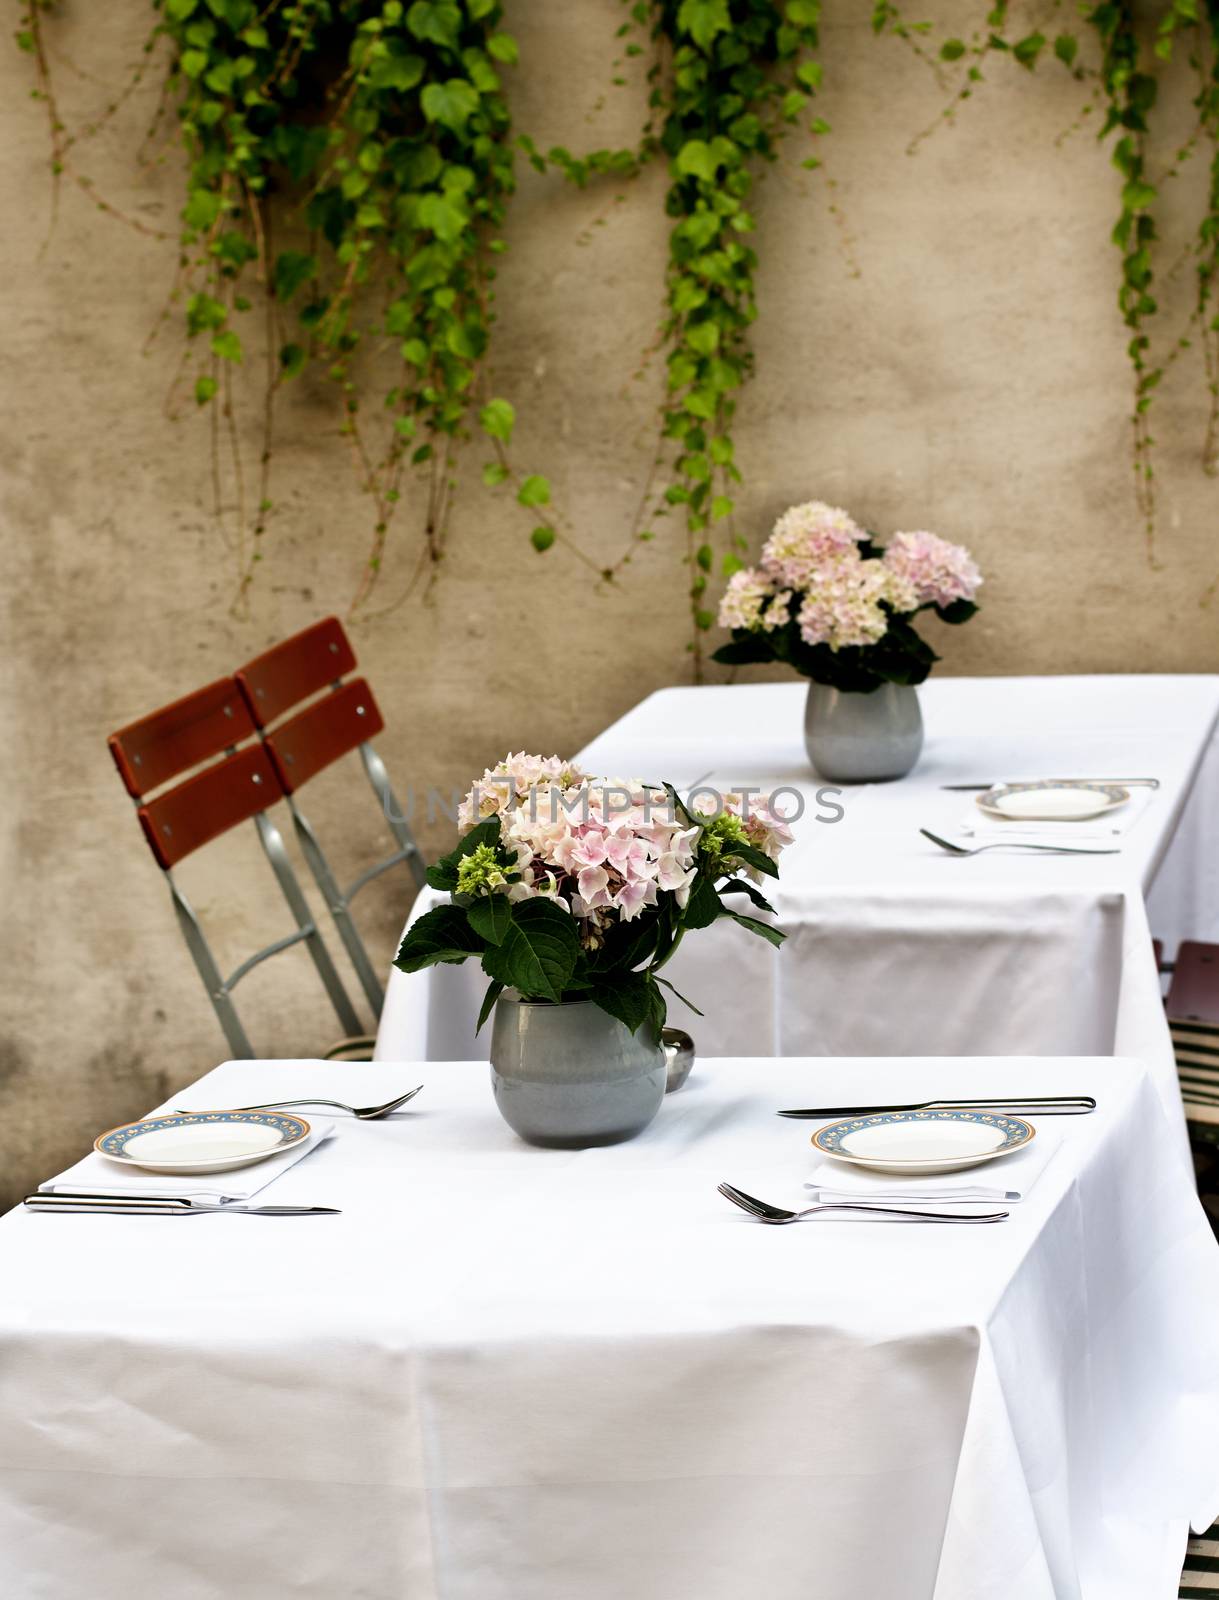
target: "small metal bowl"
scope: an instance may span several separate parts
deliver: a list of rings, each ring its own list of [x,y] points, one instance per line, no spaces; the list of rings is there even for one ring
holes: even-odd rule
[[[666,1027],[662,1031],[662,1042],[667,1068],[666,1093],[671,1093],[680,1088],[686,1081],[695,1062],[695,1047],[692,1038],[681,1029]]]

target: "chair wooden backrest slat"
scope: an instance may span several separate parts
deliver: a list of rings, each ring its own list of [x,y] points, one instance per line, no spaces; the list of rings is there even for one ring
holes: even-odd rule
[[[338,680],[355,667],[356,658],[339,618],[328,617],[278,644],[238,669],[236,678],[258,727],[265,728],[293,706]]]
[[[367,680],[355,679],[302,711],[264,737],[284,790],[292,794],[323,769],[381,732],[384,723]]]
[[[166,871],[197,849],[283,798],[283,789],[264,745],[254,744],[226,757],[138,808],[138,816],[153,854]]]
[[[137,800],[181,773],[254,735],[255,730],[249,709],[234,679],[226,676],[118,730],[107,739],[110,751],[129,795]]]

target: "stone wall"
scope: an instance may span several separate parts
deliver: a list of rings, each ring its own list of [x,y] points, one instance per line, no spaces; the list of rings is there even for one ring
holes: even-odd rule
[[[1183,356],[1165,382],[1156,422],[1161,478],[1160,566],[1150,567],[1129,486],[1127,367],[1114,303],[1119,260],[1108,240],[1119,182],[1089,129],[1057,142],[1078,114],[1082,93],[1053,63],[1033,76],[1000,61],[957,119],[907,155],[909,138],[934,121],[946,95],[901,43],[872,39],[864,0],[827,0],[826,174],[805,173],[794,148],[758,190],[760,285],[756,379],[742,397],[737,428],[745,527],[758,540],[784,505],[813,495],[846,504],[874,528],[928,527],[972,546],[988,575],[982,616],[942,640],[948,673],[1219,670],[1216,615],[1199,597],[1219,572],[1215,488],[1198,467],[1203,389],[1196,352]],[[5,580],[0,866],[7,911],[0,934],[0,1187],[9,1199],[84,1148],[94,1131],[138,1113],[224,1056],[224,1046],[105,748],[107,731],[222,672],[352,598],[372,531],[324,385],[299,386],[282,410],[267,547],[245,617],[231,614],[237,560],[211,517],[209,431],[189,404],[175,421],[164,410],[181,349],[175,308],[148,349],[175,275],[176,248],[123,227],[65,181],[53,231],[44,109],[30,98],[31,61],[0,45],[0,269],[5,291],[0,357],[0,519]],[[422,515],[416,490],[402,504],[377,597],[352,632],[389,724],[380,745],[400,786],[452,788],[508,747],[570,751],[652,689],[688,675],[683,577],[675,525],[604,592],[560,548],[536,556],[519,510],[480,487],[476,445],[464,454],[447,561],[429,595],[396,605],[417,560]],[[494,387],[517,404],[519,460],[552,476],[556,498],[599,558],[621,550],[654,451],[660,364],[639,365],[657,327],[666,245],[663,172],[582,193],[522,166],[500,289]],[[609,86],[619,0],[507,0],[525,66],[512,79],[518,128],[577,149],[632,143],[645,112],[642,82]],[[47,23],[67,121],[94,117],[138,53],[152,14],[147,0],[63,1]],[[180,875],[229,966],[286,922],[251,830],[187,862]],[[172,236],[181,194],[181,160],[172,142],[144,169],[134,153],[156,102],[156,73],[77,155],[106,201]],[[256,1048],[270,1056],[315,1054],[339,1032],[300,951],[257,972],[239,995]],[[310,788],[309,812],[350,874],[383,842],[379,818],[356,765],[345,765]],[[387,962],[410,895],[396,877],[369,891],[360,914],[379,961]],[[1164,224],[1170,247],[1184,243],[1204,157],[1175,181]],[[941,0],[925,8],[947,27],[967,32],[978,6]],[[1189,264],[1168,284],[1166,328],[1189,311]],[[1181,136],[1189,132],[1189,82],[1173,80]],[[433,851],[447,836],[440,820],[420,830]]]

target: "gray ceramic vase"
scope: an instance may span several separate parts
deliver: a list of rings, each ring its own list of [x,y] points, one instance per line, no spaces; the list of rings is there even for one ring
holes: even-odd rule
[[[651,1123],[665,1097],[667,1065],[658,1030],[646,1021],[635,1034],[588,1000],[555,1004],[527,1001],[505,995],[496,1002],[490,1050],[492,1084],[498,1110],[512,1129],[529,1143],[545,1147],[573,1149],[612,1144],[633,1138]]]
[[[820,776],[836,782],[855,783],[890,781],[904,776],[914,768],[923,746],[923,725],[917,693],[913,687],[886,683],[871,693],[848,692],[810,681],[805,713],[805,745],[810,762]]]

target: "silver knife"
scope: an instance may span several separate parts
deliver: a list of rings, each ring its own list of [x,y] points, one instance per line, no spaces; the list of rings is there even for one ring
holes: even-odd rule
[[[208,1202],[177,1196],[129,1196],[39,1192],[25,1197],[23,1204],[32,1211],[51,1212],[157,1215],[194,1215],[208,1213],[236,1213],[264,1215],[342,1214],[337,1208],[318,1206],[254,1205],[226,1201]]]
[[[1095,1110],[1097,1102],[1092,1096],[1030,1097],[944,1099],[915,1103],[858,1105],[780,1110],[776,1114],[784,1117],[814,1119],[881,1114],[891,1112],[916,1111],[961,1108],[1008,1111],[1015,1115],[1033,1114],[1046,1115],[1083,1115]]]
[[[1082,785],[1107,785],[1127,787],[1142,786],[1157,789],[1160,785],[1160,780],[1155,778],[1099,778],[1076,778],[1072,779],[1054,778],[1039,781],[1066,787]],[[1000,781],[988,783],[956,783],[940,785],[941,791],[966,792],[983,792],[1000,786]]]

